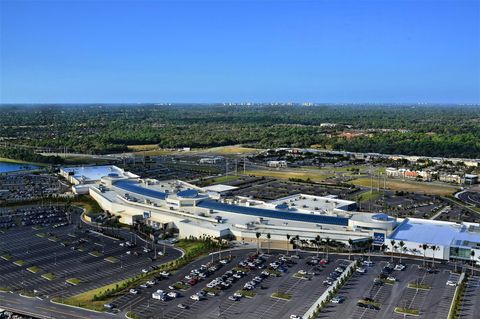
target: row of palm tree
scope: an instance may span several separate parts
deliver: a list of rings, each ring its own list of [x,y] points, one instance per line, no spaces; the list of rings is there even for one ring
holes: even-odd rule
[[[294,245],[297,250],[297,255],[300,247],[304,247],[308,245],[312,247],[316,247],[316,256],[318,257],[320,253],[320,249],[323,245],[325,255],[328,260],[328,258],[331,245],[334,241],[327,237],[323,239],[318,235],[313,239],[308,240],[306,239],[302,239],[299,235],[291,236],[290,234],[286,234],[286,254],[289,255],[290,251],[290,245]],[[351,255],[353,251],[355,244],[353,240],[349,238],[348,242],[349,246],[349,259],[351,259]],[[257,245],[257,254],[260,250],[260,240],[262,233],[256,231]],[[270,244],[271,234],[267,232],[266,236],[268,245],[268,253],[270,253]],[[369,239],[367,242],[369,249],[369,259],[373,243],[373,239]]]
[[[323,244],[324,250],[324,254],[328,260],[329,250],[332,240],[328,237],[322,239],[319,234],[313,239],[308,240],[302,239],[297,235],[292,238],[290,234],[286,234],[286,254],[289,255],[289,245],[291,244],[296,246],[298,255],[299,246],[305,247],[308,243],[311,246],[315,246],[317,250],[316,254],[317,258],[319,256],[320,248]],[[399,262],[402,263],[402,255],[410,251],[415,254],[415,255],[421,251],[415,248],[411,249],[407,248],[404,241],[402,240],[398,242],[398,247],[396,241],[392,239],[390,242],[393,252],[397,252],[400,248]],[[425,269],[426,263],[426,252],[429,248],[432,252],[432,269],[435,265],[435,253],[440,247],[436,245],[430,245],[425,243],[421,245],[423,252],[423,266]],[[349,249],[349,260],[351,256],[355,243],[352,239],[348,239]],[[260,242],[261,232],[256,232],[257,244],[257,253],[259,253],[260,247]],[[474,262],[475,252],[473,249],[470,254],[472,262],[472,276],[474,272]],[[270,253],[270,244],[271,234],[267,232],[266,236],[268,244],[268,253]],[[370,238],[367,243],[369,248],[369,260],[373,241],[374,240]],[[387,247],[386,245],[382,245],[382,249],[384,252]],[[392,252],[391,259],[392,264],[394,260],[394,256]],[[457,263],[455,263],[455,272],[457,269]]]

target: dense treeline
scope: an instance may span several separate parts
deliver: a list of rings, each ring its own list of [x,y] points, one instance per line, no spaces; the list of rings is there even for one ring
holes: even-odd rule
[[[21,160],[29,162],[41,163],[52,164],[58,164],[63,163],[63,159],[57,156],[44,156],[35,153],[31,150],[27,149],[11,148],[0,148],[0,157]]]
[[[480,157],[480,108],[472,106],[430,106],[356,105],[338,106],[330,105],[308,106],[278,106],[260,105],[250,106],[190,105],[158,106],[154,105],[104,106],[87,105],[71,106],[4,106],[0,108],[0,138],[14,143],[55,148],[67,147],[69,151],[89,153],[127,152],[127,145],[156,144],[162,147],[205,147],[238,144],[249,144],[264,148],[275,147],[309,147],[313,145],[342,150],[454,157]],[[339,133],[346,132],[361,132],[365,135],[348,139]],[[336,127],[320,126],[321,123],[335,123]]]

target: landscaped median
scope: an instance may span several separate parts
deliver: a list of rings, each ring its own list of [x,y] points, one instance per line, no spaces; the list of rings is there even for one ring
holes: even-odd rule
[[[199,257],[218,250],[218,244],[210,239],[199,240],[185,239],[180,241],[175,245],[184,251],[183,257],[177,259],[163,264],[156,269],[145,274],[141,273],[131,278],[126,279],[110,284],[61,300],[57,297],[54,301],[98,311],[105,311],[104,304],[110,303],[117,298],[128,293],[129,289],[137,287],[144,282],[153,278],[163,271],[172,272],[188,264]]]
[[[112,256],[104,258],[104,260],[109,262],[112,263],[117,263],[119,260],[115,257]]]
[[[271,297],[274,298],[276,298],[286,300],[290,300],[292,297],[292,295],[287,293],[279,292],[274,292],[276,293],[272,293]]]
[[[21,267],[27,264],[26,263],[24,260],[18,260],[12,263],[14,264]]]
[[[73,285],[78,285],[83,282],[79,279],[75,278],[70,278],[66,280],[67,283]]]
[[[55,279],[57,277],[52,273],[51,272],[41,275],[41,277],[50,281]]]
[[[394,310],[395,313],[409,315],[415,316],[419,316],[420,314],[419,310],[415,309],[399,307],[396,307]]]
[[[252,298],[256,296],[256,292],[255,292],[251,290],[239,290],[235,293],[238,293],[242,295],[244,297],[248,298]]]
[[[13,256],[9,254],[5,254],[1,256],[1,258],[7,261],[10,261],[13,257]]]
[[[93,252],[89,252],[89,255],[96,257],[98,257],[102,256],[102,253],[98,251],[91,251]]]
[[[307,311],[302,317],[310,319],[316,318],[322,310],[338,292],[341,288],[349,279],[355,271],[360,264],[358,260],[350,263],[350,264],[340,276],[335,281],[331,286],[327,288],[324,292],[317,300]]]
[[[408,288],[421,290],[425,290],[427,291],[431,289],[431,287],[425,284],[424,284],[413,282],[408,284]]]
[[[27,270],[32,273],[37,273],[42,270],[37,266],[30,266],[32,267],[28,267]]]
[[[56,242],[60,239],[56,236],[49,236],[48,239],[50,241]]]
[[[308,277],[307,273],[302,272],[298,272],[294,274],[293,277],[299,279],[303,279],[307,280],[309,279],[309,275]]]
[[[456,286],[455,292],[449,311],[448,315],[448,319],[455,319],[459,317],[459,314],[462,306],[462,302],[465,292],[468,280],[468,277],[466,273],[462,273],[460,276],[459,281],[459,285]]]
[[[40,238],[44,238],[48,235],[45,233],[37,233],[34,235]]]
[[[10,288],[6,287],[0,287],[0,292],[9,292],[12,290]]]

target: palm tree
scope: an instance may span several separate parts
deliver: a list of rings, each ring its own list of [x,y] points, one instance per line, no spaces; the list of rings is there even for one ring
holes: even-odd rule
[[[269,233],[267,233],[268,247],[268,254],[270,254],[270,244],[271,234]]]
[[[472,272],[472,276],[474,276],[474,260],[475,252],[472,248],[470,255],[472,262],[472,269],[471,267]]]
[[[319,250],[321,242],[321,238],[320,235],[317,235],[315,238],[315,243],[317,250],[316,258],[317,257],[318,259],[319,255]]]
[[[296,249],[297,250],[296,254],[298,255],[299,253],[299,246],[298,241],[299,243],[300,239],[299,235],[296,235],[294,239],[295,239]]]
[[[393,264],[393,253],[396,242],[396,241],[392,239],[390,242],[392,247],[392,252],[391,261]]]
[[[457,271],[457,260],[459,252],[459,247],[454,247],[455,255],[455,274]]]
[[[257,244],[257,254],[259,254],[259,237],[260,239],[261,234],[260,232],[256,232]]]
[[[290,238],[291,236],[288,234],[286,234],[287,242],[287,257],[289,253]]]
[[[371,257],[372,247],[374,240],[371,238],[370,237],[367,241],[368,246],[369,248],[369,252],[368,259],[370,262]]]
[[[425,268],[426,251],[428,249],[428,245],[424,243],[423,245],[422,243],[423,255],[423,268]]]
[[[351,257],[353,245],[353,241],[350,237],[348,240],[349,248],[349,260],[351,260]]]
[[[432,251],[432,268],[434,268],[435,252],[437,250],[437,246],[435,245],[431,245],[430,248]]]
[[[402,253],[404,252],[404,248],[405,244],[403,241],[403,240],[399,242],[400,250],[401,248],[400,261],[398,262],[402,263]]]
[[[329,255],[329,245],[331,241],[329,237],[326,237],[325,241],[326,251],[326,258],[328,261]]]
[[[382,244],[381,247],[382,252],[385,253],[385,250],[389,247],[385,244]]]

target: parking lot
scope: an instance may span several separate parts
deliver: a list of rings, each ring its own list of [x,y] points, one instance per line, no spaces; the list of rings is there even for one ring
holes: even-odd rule
[[[17,174],[12,174],[0,175],[0,183],[2,192],[0,192],[0,203],[5,202],[13,202],[43,198],[49,197],[53,195],[62,193],[67,190],[68,186],[59,182],[57,176],[46,174],[15,173]]]
[[[113,302],[123,310],[130,310],[142,318],[149,318],[153,316],[158,316],[166,318],[289,318],[293,314],[303,315],[326,289],[328,285],[324,285],[323,281],[340,265],[345,266],[349,264],[348,260],[340,259],[332,259],[329,264],[320,266],[308,265],[310,258],[287,258],[277,254],[267,255],[262,255],[261,262],[251,258],[249,259],[258,264],[242,273],[245,268],[239,263],[248,258],[249,254],[237,252],[231,261],[191,287],[186,286],[185,289],[174,289],[180,294],[175,298],[167,298],[163,301],[152,298],[152,293],[158,290],[166,292],[173,291],[168,287],[180,280],[185,281],[185,275],[210,260],[207,258],[199,261],[177,273],[171,278],[159,282],[151,288],[141,289],[139,295],[133,294],[124,296]],[[210,287],[218,282],[220,277],[222,283],[228,281],[227,287],[212,290]],[[198,294],[202,290],[207,292],[197,300],[192,299],[194,294]],[[280,293],[285,299],[271,296],[276,293]],[[237,275],[238,279],[234,279],[233,275]],[[183,304],[181,309],[178,304]]]
[[[102,235],[91,228],[84,225],[80,230],[73,223],[61,227],[47,226],[21,226],[13,229],[0,231],[0,287],[8,288],[18,292],[26,291],[31,292],[36,291],[36,295],[40,297],[66,297],[135,275],[152,266],[178,257],[180,253],[176,250],[168,248],[168,257],[160,256],[152,262],[150,254],[143,253],[143,243],[139,240],[137,246],[133,248],[119,246],[120,241]],[[127,254],[128,251],[138,251],[138,254]]]
[[[472,319],[477,318],[480,313],[480,277],[474,276],[469,278],[467,284],[460,311],[459,318],[466,319]]]
[[[440,269],[430,272],[421,268],[415,263],[405,263],[406,269],[391,271],[389,276],[393,276],[396,281],[386,281],[382,284],[374,282],[384,270],[389,261],[377,261],[370,267],[365,267],[366,273],[356,272],[341,289],[337,295],[346,298],[343,302],[338,304],[330,303],[317,318],[349,318],[354,319],[365,318],[404,318],[404,314],[395,313],[395,307],[418,310],[418,318],[447,318],[450,305],[453,299],[455,286],[446,285],[447,281],[457,282],[459,275],[453,274],[446,270]],[[369,304],[371,307],[362,307],[359,303]]]

